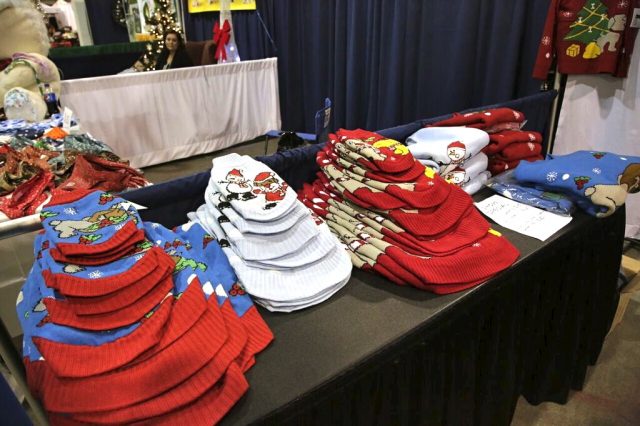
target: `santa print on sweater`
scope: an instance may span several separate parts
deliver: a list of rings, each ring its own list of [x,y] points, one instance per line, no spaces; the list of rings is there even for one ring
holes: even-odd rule
[[[284,199],[288,188],[288,184],[282,181],[271,171],[265,171],[257,174],[253,182],[254,186],[253,193],[256,194],[264,195],[267,203],[263,209],[267,209],[275,207],[276,203]]]
[[[633,17],[634,7],[640,7],[640,0],[553,0],[550,6],[539,48],[533,74],[534,78],[545,79],[555,56],[558,60],[558,69],[560,73],[575,74],[609,73],[617,77],[626,78],[637,30],[630,27]]]
[[[266,203],[263,209],[267,210],[276,206],[278,202],[284,199],[288,188],[288,184],[279,179],[276,174],[270,171],[259,172],[252,181],[245,178],[242,170],[234,168],[227,174],[226,179],[218,182],[222,184],[226,183],[226,190],[230,193],[225,197],[229,200],[247,201],[256,198],[256,195],[264,195]]]

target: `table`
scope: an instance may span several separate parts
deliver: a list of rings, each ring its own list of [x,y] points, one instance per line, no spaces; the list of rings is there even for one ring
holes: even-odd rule
[[[276,337],[272,345],[257,357],[257,363],[247,374],[251,389],[224,420],[224,424],[264,423],[269,424],[471,424],[506,425],[510,423],[519,396],[524,395],[533,405],[547,400],[564,404],[571,389],[581,389],[588,366],[596,361],[618,303],[617,277],[622,251],[625,217],[623,208],[607,219],[596,219],[578,211],[571,223],[544,243],[495,225],[522,253],[514,266],[480,286],[461,293],[438,296],[409,287],[397,287],[379,276],[355,270],[348,285],[325,303],[300,312],[281,315],[260,310]],[[150,209],[140,212],[144,220],[159,220],[158,210],[167,225],[201,202],[197,196],[209,177],[207,172],[201,174],[122,195],[144,205],[141,195],[154,191],[166,193],[162,207],[147,198]],[[494,193],[485,189],[473,198],[478,201]],[[185,188],[179,196],[171,195],[175,186]],[[173,198],[192,199],[184,204],[174,203]]]
[[[523,253],[516,265],[483,285],[462,293],[445,296],[436,296],[410,288],[398,287],[374,275],[356,271],[348,285],[328,302],[303,312],[287,315],[263,313],[277,339],[259,358],[247,376],[251,389],[225,419],[224,424],[246,424],[254,421],[275,424],[464,424],[509,425],[520,393],[534,404],[544,401],[565,402],[570,389],[580,389],[588,365],[596,360],[617,304],[616,277],[621,253],[624,224],[624,210],[609,219],[597,220],[579,213],[571,224],[546,243],[500,229]]]
[[[349,283],[332,298],[318,306],[286,315],[260,311],[275,334],[275,341],[257,357],[257,364],[246,374],[251,388],[223,420],[222,424],[470,424],[509,425],[520,394],[533,404],[545,401],[564,403],[571,389],[581,389],[588,366],[596,362],[618,302],[617,277],[621,256],[626,212],[622,209],[606,219],[596,219],[578,211],[570,224],[544,243],[495,225],[522,253],[518,261],[510,268],[478,287],[456,294],[438,296],[412,288],[398,287],[375,275],[355,270]],[[209,171],[122,194],[125,198],[150,208],[139,212],[144,220],[158,221],[169,227],[182,223],[185,214],[202,203]],[[315,154],[320,145],[259,158],[295,187],[312,178]],[[549,96],[535,95],[535,103],[548,112]],[[473,197],[477,201],[493,194],[487,188]],[[529,106],[526,113],[530,120],[537,106]]]
[[[261,60],[193,67],[180,69],[61,81],[61,103],[73,110],[82,126],[95,137],[110,145],[119,156],[130,161],[133,167],[143,167],[215,151],[255,138],[281,126],[278,89],[277,57]]]
[[[293,314],[277,314],[261,311],[277,338],[257,359],[257,364],[247,374],[250,390],[222,422],[226,424],[472,424],[509,425],[520,394],[533,404],[548,401],[564,403],[571,389],[581,389],[588,366],[596,361],[618,303],[617,278],[622,250],[625,213],[622,209],[607,219],[596,219],[577,211],[572,222],[544,243],[495,225],[522,253],[517,263],[485,284],[462,293],[438,296],[411,288],[398,287],[377,276],[356,270],[345,288],[321,305]],[[143,219],[157,221],[171,227],[179,224],[187,211],[194,210],[202,203],[210,172],[205,172],[124,194],[126,198],[150,208],[141,212]],[[318,145],[259,158],[295,188],[312,179],[317,169],[314,160]],[[502,104],[525,112],[534,129],[545,129],[553,93],[545,93]],[[401,140],[432,119],[428,119],[378,132]],[[478,201],[492,194],[487,188],[473,198]]]

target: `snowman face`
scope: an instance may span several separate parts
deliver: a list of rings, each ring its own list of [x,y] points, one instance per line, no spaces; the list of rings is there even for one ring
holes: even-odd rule
[[[453,147],[448,149],[448,157],[453,161],[458,161],[463,160],[466,152],[466,149],[458,147]]]
[[[462,184],[464,181],[465,176],[465,172],[450,172],[445,175],[445,180],[451,183],[453,183],[457,185]]]
[[[244,180],[243,176],[240,175],[230,174],[227,179],[229,183],[240,183],[244,182]]]

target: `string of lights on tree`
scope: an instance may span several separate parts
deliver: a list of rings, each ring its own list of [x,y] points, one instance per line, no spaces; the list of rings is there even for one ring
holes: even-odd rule
[[[151,36],[151,42],[146,45],[146,51],[141,60],[145,71],[154,70],[157,58],[164,48],[164,42],[165,34],[171,30],[176,31],[182,34],[181,29],[175,18],[177,11],[173,8],[171,0],[157,0],[155,10],[152,16],[147,18],[148,30]]]
[[[115,22],[122,27],[126,28],[126,20],[125,5],[123,4],[123,0],[114,0],[112,6],[112,17]]]

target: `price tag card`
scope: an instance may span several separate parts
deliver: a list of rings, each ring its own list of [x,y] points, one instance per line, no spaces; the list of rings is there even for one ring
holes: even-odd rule
[[[68,134],[70,131],[71,125],[71,121],[73,116],[73,112],[70,108],[66,107],[64,107],[63,116],[63,130],[65,130]]]
[[[494,195],[474,205],[484,214],[498,224],[504,227],[528,236],[544,241],[568,224],[573,219],[569,216],[562,216],[531,206],[520,203],[498,195]]]

